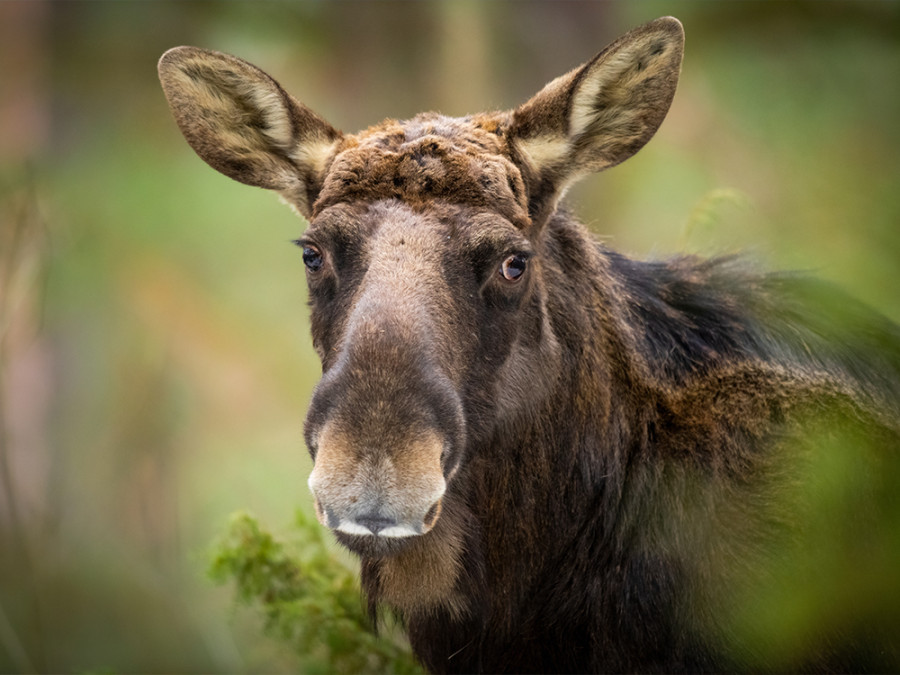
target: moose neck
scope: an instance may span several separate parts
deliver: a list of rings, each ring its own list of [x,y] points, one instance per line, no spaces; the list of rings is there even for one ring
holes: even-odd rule
[[[580,536],[586,514],[615,513],[621,483],[614,478],[621,472],[635,443],[640,441],[639,423],[655,409],[655,396],[639,353],[635,348],[616,289],[619,282],[609,268],[607,259],[584,227],[565,214],[557,214],[544,228],[544,273],[547,319],[557,346],[559,375],[541,396],[535,411],[497,429],[490,441],[473,453],[478,505],[482,507],[483,537],[491,585],[503,587],[503,593],[518,594],[524,605],[531,585],[550,568],[558,569],[554,551],[567,549],[566,543]],[[612,519],[603,537],[612,537]],[[517,603],[502,602],[503,607],[514,607]],[[514,626],[517,617],[504,617]],[[511,558],[508,551],[520,552]]]

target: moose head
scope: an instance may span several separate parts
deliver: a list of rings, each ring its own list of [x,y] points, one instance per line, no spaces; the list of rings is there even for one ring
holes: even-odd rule
[[[319,518],[348,548],[365,555],[390,556],[429,534],[445,539],[461,526],[460,511],[468,457],[492,437],[520,424],[544,406],[563,365],[560,342],[572,338],[549,318],[547,273],[566,278],[548,231],[560,198],[575,179],[620,163],[638,151],[657,131],[673,99],[681,63],[684,31],[676,18],[661,18],[626,34],[585,64],[560,77],[515,110],[453,118],[427,112],[403,122],[390,120],[353,135],[342,134],[255,66],[232,56],[190,46],[169,50],[159,62],[160,79],[176,120],[189,145],[212,167],[239,182],[274,190],[310,222],[300,240],[310,293],[312,336],[324,370],[306,417],[305,437],[315,465],[309,480]]]

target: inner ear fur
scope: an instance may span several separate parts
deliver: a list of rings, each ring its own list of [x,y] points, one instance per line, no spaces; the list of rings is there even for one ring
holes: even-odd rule
[[[532,217],[539,217],[552,211],[558,199],[568,186],[583,175],[613,166],[630,157],[646,144],[660,126],[671,104],[677,84],[683,53],[684,35],[681,23],[673,17],[663,17],[632,30],[607,47],[589,62],[552,81],[531,99],[513,112],[510,136],[519,154],[528,178]]]
[[[166,52],[159,61],[158,70],[164,92],[177,123],[186,140],[199,156],[216,170],[242,183],[278,191],[305,216],[309,217],[312,205],[321,186],[322,176],[341,134],[311,110],[288,95],[276,81],[255,66],[230,55],[194,47],[177,47]]]

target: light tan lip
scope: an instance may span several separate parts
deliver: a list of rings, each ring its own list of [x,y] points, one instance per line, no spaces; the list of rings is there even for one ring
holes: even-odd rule
[[[374,536],[388,538],[405,538],[413,536],[421,536],[422,533],[416,531],[408,525],[397,525],[386,528],[374,534],[366,527],[351,521],[343,520],[335,530],[347,534],[359,536]]]

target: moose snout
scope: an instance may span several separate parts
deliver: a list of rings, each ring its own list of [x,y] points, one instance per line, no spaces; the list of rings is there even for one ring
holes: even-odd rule
[[[306,420],[304,433],[315,465],[309,479],[320,523],[342,535],[337,539],[356,552],[372,544],[375,551],[397,550],[392,541],[426,534],[438,524],[447,487],[459,464],[465,442],[465,418],[461,398],[448,374],[449,367],[430,338],[435,332],[432,314],[423,300],[417,311],[392,306],[384,297],[388,290],[393,298],[401,297],[402,288],[392,289],[396,279],[381,276],[369,268],[370,283],[348,321],[347,333],[333,361],[329,362],[312,398]],[[379,294],[377,280],[385,281],[389,288]]]
[[[322,524],[330,529],[349,535],[390,538],[401,538],[422,535],[431,530],[439,518],[442,500],[446,487],[440,461],[443,443],[438,434],[424,432],[388,452],[383,449],[360,446],[333,424],[328,423],[319,434],[315,464],[308,483],[315,499],[317,517]]]

